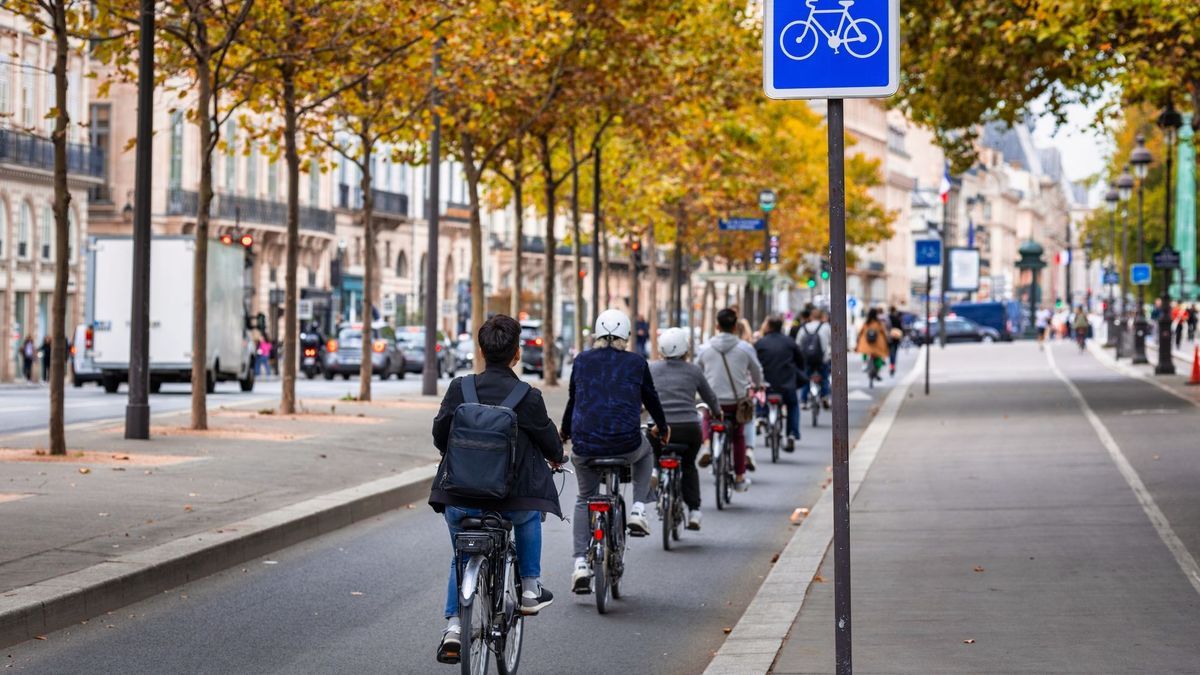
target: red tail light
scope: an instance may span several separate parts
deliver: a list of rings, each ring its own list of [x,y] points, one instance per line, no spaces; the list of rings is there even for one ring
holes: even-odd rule
[[[92,327],[88,327],[85,332],[85,349],[89,350],[93,349],[94,343],[94,332]]]
[[[726,426],[720,423],[716,423],[712,425],[712,431],[722,433],[726,432]]]
[[[680,460],[676,458],[662,458],[659,463],[661,468],[668,469],[677,469],[680,465]]]
[[[327,341],[326,346],[327,352],[331,353],[335,353],[338,348],[338,344],[337,340],[331,339]]]
[[[70,355],[74,356],[76,353],[76,347],[77,346],[73,345],[70,348]]]
[[[436,344],[435,347],[435,352],[441,352],[443,347],[442,346],[441,344]]]
[[[387,345],[386,341],[382,340],[377,340],[373,342],[373,351],[376,353],[384,353]]]
[[[589,502],[588,506],[590,512],[608,512],[610,507],[609,502]]]
[[[304,353],[304,357],[316,357],[317,350],[313,348],[305,348]]]
[[[603,528],[597,528],[594,532],[594,539],[598,541],[603,540],[604,536]]]
[[[782,397],[778,395],[769,395],[767,398],[768,403],[775,404],[782,404]]]

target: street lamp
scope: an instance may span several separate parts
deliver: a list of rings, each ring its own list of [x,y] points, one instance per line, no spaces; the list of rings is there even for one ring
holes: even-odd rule
[[[1139,134],[1136,138],[1136,146],[1131,155],[1130,159],[1137,181],[1138,216],[1137,220],[1138,262],[1145,262],[1144,222],[1144,186],[1149,167],[1153,159],[1150,151],[1146,148],[1144,135]],[[1145,352],[1145,337],[1149,330],[1144,311],[1145,297],[1144,286],[1138,285],[1138,299],[1134,317],[1133,364],[1148,364]]]
[[[1163,131],[1166,143],[1166,163],[1164,213],[1164,242],[1162,251],[1166,253],[1172,252],[1171,225],[1171,178],[1173,154],[1177,131],[1182,125],[1182,117],[1169,99],[1158,119],[1157,124]],[[1154,373],[1161,375],[1174,375],[1175,371],[1172,352],[1172,324],[1170,286],[1174,268],[1163,269],[1161,304],[1158,320],[1159,346],[1158,362]]]
[[[1116,224],[1116,213],[1120,198],[1120,193],[1115,183],[1110,183],[1110,187],[1105,196],[1105,201],[1109,211],[1110,228],[1109,247],[1109,262],[1105,269],[1105,276],[1116,269],[1116,244],[1115,240]],[[1105,283],[1108,287],[1108,299],[1103,313],[1107,328],[1107,333],[1105,347],[1115,347],[1117,343],[1117,325],[1114,307],[1114,287],[1106,278]]]
[[[1128,356],[1127,343],[1127,299],[1129,295],[1128,288],[1128,218],[1129,212],[1128,203],[1132,196],[1135,181],[1130,171],[1130,167],[1127,163],[1122,173],[1117,179],[1116,183],[1120,199],[1123,205],[1121,209],[1121,290],[1120,317],[1116,357]]]

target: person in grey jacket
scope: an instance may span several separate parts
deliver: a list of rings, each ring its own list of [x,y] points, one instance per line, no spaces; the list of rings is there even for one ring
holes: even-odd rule
[[[688,530],[699,530],[701,523],[701,495],[696,457],[704,441],[700,418],[695,401],[698,394],[718,420],[722,416],[720,403],[699,367],[687,361],[690,343],[687,331],[681,328],[670,328],[659,338],[658,351],[664,358],[650,364],[650,370],[671,430],[671,445],[679,447],[683,475],[682,486],[683,499],[689,511],[687,526]]]
[[[724,309],[717,313],[718,333],[698,355],[698,364],[716,395],[727,418],[727,430],[733,441],[735,471],[736,475],[735,489],[745,492],[750,482],[746,477],[746,444],[742,425],[737,423],[735,416],[737,400],[746,396],[750,386],[762,387],[764,383],[762,370],[753,347],[733,334],[738,322],[738,314],[731,309]],[[712,458],[706,452],[701,454],[700,465],[706,467]]]

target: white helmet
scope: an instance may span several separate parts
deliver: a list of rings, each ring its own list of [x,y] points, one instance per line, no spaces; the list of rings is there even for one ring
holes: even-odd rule
[[[610,309],[601,313],[596,319],[593,337],[597,339],[607,337],[628,340],[631,333],[631,323],[627,315],[618,310]]]
[[[661,355],[665,358],[672,359],[685,357],[690,347],[690,342],[688,334],[685,329],[677,327],[672,327],[663,332],[658,341],[658,349]]]

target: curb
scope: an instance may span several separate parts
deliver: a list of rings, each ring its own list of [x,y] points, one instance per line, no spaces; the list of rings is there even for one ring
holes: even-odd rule
[[[436,464],[427,464],[399,474],[310,499],[218,528],[162,544],[146,550],[113,558],[93,566],[0,595],[0,648],[46,634],[250,560],[397,508],[422,498],[428,491],[436,471]]]
[[[809,588],[833,538],[833,490],[824,491],[805,519],[794,533],[742,616],[705,670],[703,675],[745,675],[769,672],[805,600]],[[915,366],[887,396],[876,415],[863,432],[850,455],[850,497],[851,503],[889,432],[896,415],[917,375],[922,372],[927,348],[922,350]]]

